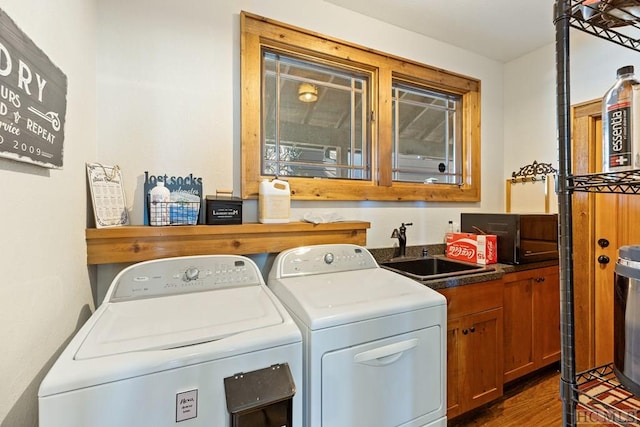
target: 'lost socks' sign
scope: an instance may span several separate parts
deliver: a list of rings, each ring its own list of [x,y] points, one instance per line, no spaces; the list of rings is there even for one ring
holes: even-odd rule
[[[67,78],[31,40],[27,35],[23,33],[6,13],[0,9],[0,157],[31,163],[41,166],[53,168],[61,168],[63,164],[63,149],[66,108]]]

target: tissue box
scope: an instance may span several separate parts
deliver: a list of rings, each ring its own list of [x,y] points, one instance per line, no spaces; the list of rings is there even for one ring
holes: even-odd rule
[[[480,264],[492,264],[497,262],[497,235],[482,235],[471,233],[446,233],[446,257],[453,259]]]
[[[214,196],[206,196],[206,224],[211,225],[223,225],[242,224],[242,199],[218,194]]]

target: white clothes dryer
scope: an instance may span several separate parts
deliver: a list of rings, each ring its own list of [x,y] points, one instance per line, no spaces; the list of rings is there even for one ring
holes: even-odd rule
[[[268,285],[283,303],[299,326],[303,336],[303,364],[304,426],[311,427],[359,426],[365,427],[389,427],[446,426],[446,300],[441,294],[413,280],[379,267],[372,255],[364,248],[356,245],[339,244],[302,247],[282,252],[276,257],[268,278]]]
[[[270,407],[252,415],[272,419],[262,422],[252,421],[236,425],[283,426],[302,426],[302,395],[294,389],[302,385],[302,345],[300,331],[282,305],[267,287],[256,264],[248,258],[228,255],[211,255],[154,260],[133,265],[122,271],[113,281],[102,304],[73,338],[45,377],[39,389],[39,427],[190,427],[231,426],[230,404],[225,382],[229,380],[232,388],[235,380],[253,381],[257,372],[269,372],[270,381],[282,379],[281,373],[290,379],[289,396],[283,396],[278,404],[282,411]],[[231,400],[239,401],[237,391],[246,392],[251,388],[240,385]],[[287,419],[280,419],[283,411],[288,411]],[[276,402],[279,397],[269,396]]]

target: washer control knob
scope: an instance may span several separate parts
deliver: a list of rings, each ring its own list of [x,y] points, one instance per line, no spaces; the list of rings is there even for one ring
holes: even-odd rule
[[[189,267],[185,272],[185,281],[190,281],[197,280],[199,275],[199,271],[198,268],[194,267]]]
[[[332,264],[334,261],[334,256],[333,254],[329,252],[324,255],[324,262],[327,264]]]

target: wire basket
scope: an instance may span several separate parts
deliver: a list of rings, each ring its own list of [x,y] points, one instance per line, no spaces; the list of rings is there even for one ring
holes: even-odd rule
[[[183,225],[196,225],[198,221],[200,209],[200,202],[157,202],[148,200],[148,207],[149,225],[154,226]]]

